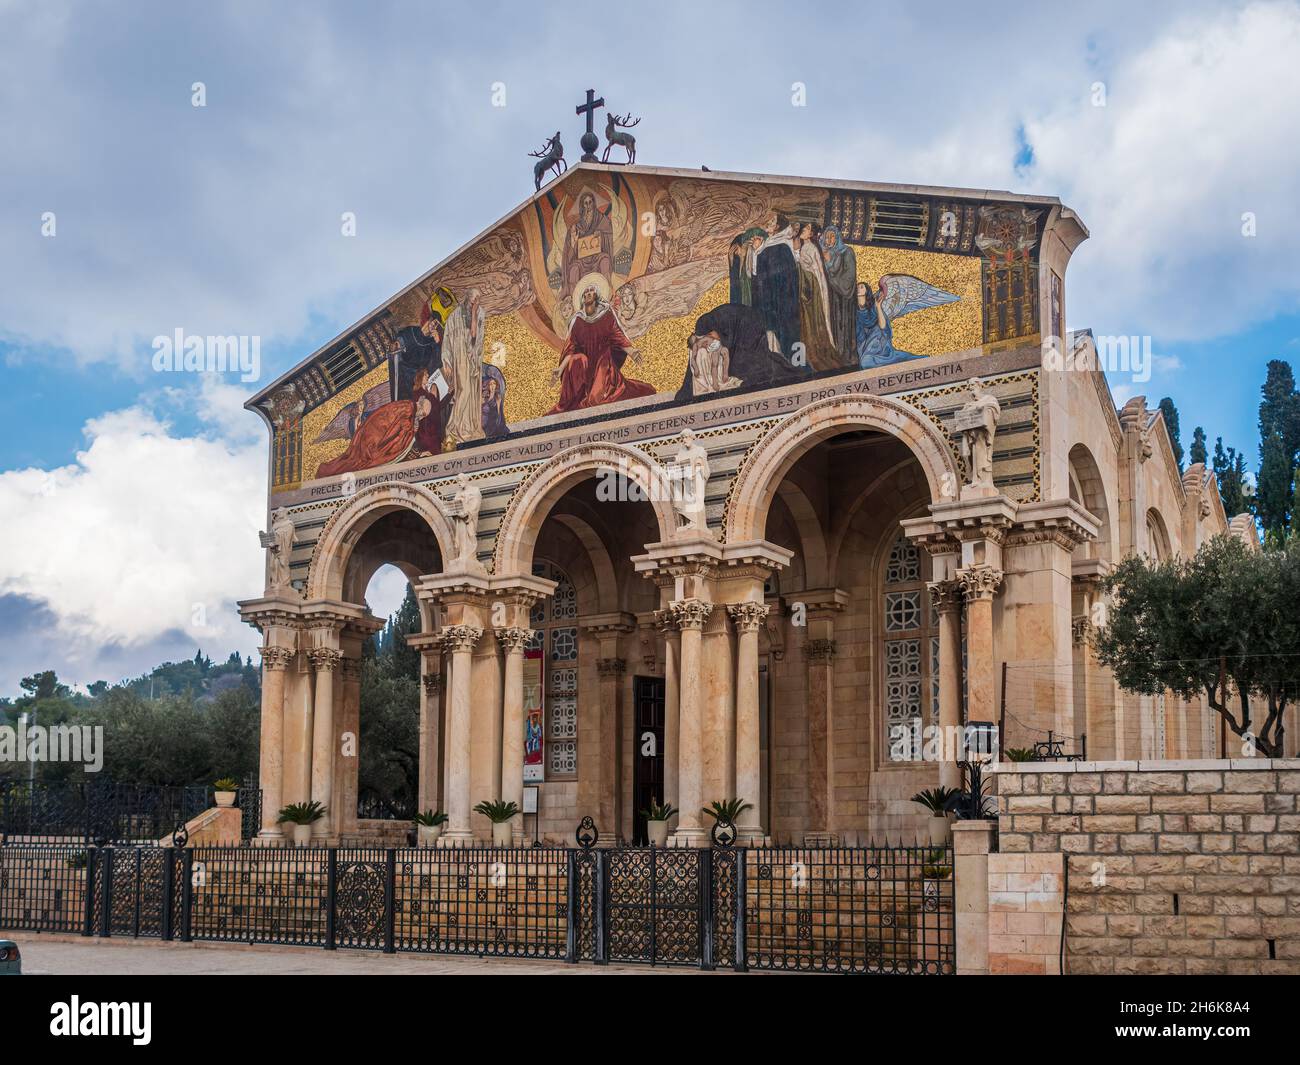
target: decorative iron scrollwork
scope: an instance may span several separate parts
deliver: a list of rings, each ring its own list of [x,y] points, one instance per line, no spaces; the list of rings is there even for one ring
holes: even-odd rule
[[[182,822],[174,829],[172,836],[172,842],[174,847],[178,849],[184,849],[188,845],[189,837],[189,832],[186,823]]]
[[[711,837],[714,845],[721,847],[732,847],[737,839],[737,832],[733,823],[729,820],[719,817],[711,828]]]
[[[599,837],[599,832],[592,816],[584,816],[580,822],[575,834],[576,842],[585,850],[589,850],[594,847]]]

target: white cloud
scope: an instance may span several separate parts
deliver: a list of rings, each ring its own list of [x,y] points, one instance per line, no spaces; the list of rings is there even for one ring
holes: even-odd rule
[[[234,599],[259,593],[264,575],[256,535],[264,516],[266,444],[243,437],[177,435],[156,413],[137,405],[93,419],[84,426],[88,442],[72,464],[51,470],[29,469],[0,472],[0,510],[7,518],[0,526],[0,595],[17,595],[44,606],[65,641],[68,659],[88,656],[97,644],[140,645],[180,631],[209,648],[247,648],[250,633],[235,614]],[[211,387],[203,393],[210,398],[222,395]]]
[[[1210,338],[1243,330],[1255,320],[1300,305],[1300,277],[1294,269],[1294,234],[1300,226],[1300,205],[1289,177],[1300,171],[1300,4],[1255,2],[1242,8],[1184,17],[1143,46],[1116,59],[1112,68],[1098,77],[1107,84],[1107,107],[1093,107],[1085,94],[1048,108],[1025,123],[1035,158],[1025,177],[1035,188],[1054,193],[1079,212],[1093,234],[1072,262],[1068,309],[1072,327],[1089,324],[1103,331],[1150,333],[1166,340]],[[1242,236],[1243,214],[1254,213],[1258,235]]]

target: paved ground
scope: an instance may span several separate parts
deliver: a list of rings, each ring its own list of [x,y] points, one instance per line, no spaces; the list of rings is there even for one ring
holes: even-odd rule
[[[366,951],[344,950],[328,952],[321,949],[204,943],[164,943],[156,941],[121,939],[104,940],[25,933],[0,933],[20,943],[24,974],[84,975],[255,974],[271,975],[438,974],[471,975],[514,974],[587,975],[618,973],[638,975],[662,974],[699,974],[699,970],[641,966],[595,966],[589,963],[573,965],[553,961],[497,958],[485,959],[438,956],[390,955]]]

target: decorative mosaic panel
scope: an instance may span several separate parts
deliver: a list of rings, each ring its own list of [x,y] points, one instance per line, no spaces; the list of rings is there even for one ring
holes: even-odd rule
[[[277,421],[274,489],[491,445],[536,428],[536,422],[568,414],[570,423],[600,417],[600,406],[631,401],[653,407],[732,390],[752,391],[850,370],[872,370],[930,356],[1024,341],[1039,332],[1037,274],[1046,205],[991,201],[987,194],[939,197],[909,192],[861,191],[693,174],[574,171],[369,317],[258,395],[253,401]],[[691,356],[686,340],[711,333],[722,340],[722,354]]]

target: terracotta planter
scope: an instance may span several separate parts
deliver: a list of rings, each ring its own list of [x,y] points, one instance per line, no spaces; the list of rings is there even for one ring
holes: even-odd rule
[[[951,827],[950,823],[945,815],[936,815],[929,818],[929,843],[934,846],[945,846],[951,838]]]
[[[235,803],[237,793],[234,791],[215,791],[215,800],[218,807],[226,808],[233,807]]]
[[[419,846],[431,847],[435,846],[442,830],[442,825],[417,825]]]
[[[313,828],[312,824],[295,824],[292,828],[292,837],[296,846],[305,846],[311,843]]]
[[[512,827],[510,821],[493,823],[492,828],[492,833],[493,845],[497,847],[510,847],[512,843]]]
[[[647,820],[647,833],[650,844],[657,847],[662,847],[666,846],[670,823],[666,820]]]

